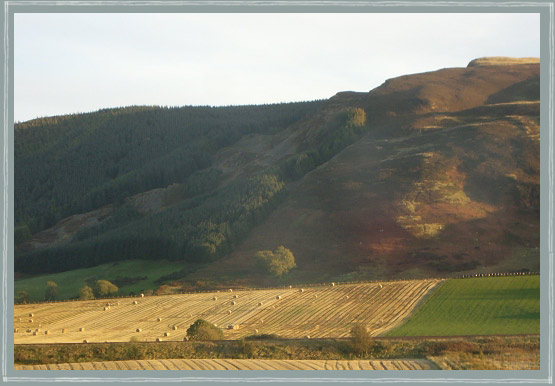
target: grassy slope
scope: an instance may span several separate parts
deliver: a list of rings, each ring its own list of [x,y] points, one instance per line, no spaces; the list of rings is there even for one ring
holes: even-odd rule
[[[161,276],[183,269],[183,264],[178,262],[139,260],[124,261],[105,264],[90,268],[74,270],[60,273],[43,275],[21,280],[15,281],[14,292],[16,296],[20,291],[25,290],[30,295],[31,301],[39,301],[44,299],[45,290],[47,281],[55,281],[58,285],[58,299],[64,299],[77,297],[79,293],[79,289],[85,285],[87,280],[98,280],[100,279],[112,281],[118,277],[147,277],[146,279],[127,285],[121,287],[118,292],[119,295],[125,295],[131,293],[138,293],[150,289],[155,290],[160,286],[154,282]]]
[[[498,277],[449,280],[442,285],[405,324],[389,332],[387,336],[434,336],[457,335],[494,334],[523,334],[527,333],[538,334],[540,327],[540,276],[515,276],[513,277]]]

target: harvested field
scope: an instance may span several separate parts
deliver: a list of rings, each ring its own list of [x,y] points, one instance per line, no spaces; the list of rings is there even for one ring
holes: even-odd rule
[[[276,360],[242,359],[167,359],[163,360],[141,360],[71,363],[39,365],[16,365],[14,370],[147,370],[432,370],[439,369],[433,362],[423,359],[397,360]]]
[[[158,338],[165,340],[182,341],[186,335],[186,330],[195,320],[202,318],[222,328],[229,325],[240,325],[239,329],[223,329],[225,339],[235,339],[254,334],[275,334],[289,338],[302,338],[308,335],[314,338],[339,338],[349,336],[350,328],[356,324],[365,324],[374,337],[400,324],[431,289],[437,286],[440,280],[422,280],[330,285],[307,288],[302,292],[295,288],[236,291],[232,294],[227,292],[156,296],[119,299],[119,305],[114,300],[109,310],[104,311],[106,299],[86,301],[16,305],[14,311],[14,327],[19,330],[14,335],[15,344],[54,343],[81,343],[85,338],[90,342],[103,342],[154,341]],[[35,328],[39,323],[51,333],[33,336],[25,330]],[[228,313],[232,299],[236,301],[232,313]],[[34,312],[33,322],[29,322],[25,316]],[[164,337],[164,333],[175,327],[170,337]]]

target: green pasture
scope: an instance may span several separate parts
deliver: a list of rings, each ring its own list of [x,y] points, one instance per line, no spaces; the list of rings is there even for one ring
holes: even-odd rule
[[[524,276],[488,277],[464,279],[450,279],[441,284],[440,288],[436,289],[418,310],[401,326],[388,332],[386,336],[437,336],[460,335],[519,334],[538,334],[540,330],[540,276],[536,275]]]
[[[137,281],[120,287],[117,295],[137,294],[150,289],[155,291],[160,285],[155,282],[159,277],[184,269],[183,263],[176,262],[145,260],[127,260],[118,262],[109,263],[90,268],[80,269],[58,273],[42,275],[15,281],[14,286],[14,293],[16,298],[22,289],[28,292],[31,301],[40,301],[44,300],[47,281],[54,281],[58,286],[58,300],[78,297],[79,291],[88,281],[103,280],[114,281],[118,278],[130,278]]]

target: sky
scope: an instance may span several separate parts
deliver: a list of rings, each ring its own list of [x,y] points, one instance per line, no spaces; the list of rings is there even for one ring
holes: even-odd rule
[[[82,13],[78,14],[16,13],[14,19],[14,120],[18,122],[45,116],[94,111],[103,108],[137,105],[181,106],[186,105],[210,105],[215,106],[275,103],[329,98],[340,91],[369,91],[392,77],[450,67],[465,67],[472,59],[487,56],[540,57],[540,14],[462,14],[418,14],[328,13],[294,14],[289,13],[227,14],[208,13],[132,14]]]

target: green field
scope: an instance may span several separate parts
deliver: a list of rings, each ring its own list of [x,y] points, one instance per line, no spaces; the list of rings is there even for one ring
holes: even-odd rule
[[[388,332],[386,336],[431,336],[505,334],[539,334],[540,328],[540,278],[538,274],[533,276],[517,276],[462,279],[452,279],[445,282],[433,293],[408,321],[399,327]]]
[[[160,285],[154,282],[160,277],[184,269],[183,263],[176,262],[145,260],[129,260],[105,264],[90,268],[80,269],[59,273],[42,275],[15,281],[14,286],[14,293],[17,298],[20,291],[25,290],[29,294],[31,302],[44,300],[46,285],[46,281],[54,281],[58,286],[58,300],[77,297],[80,289],[89,281],[102,280],[116,281],[116,278],[133,278],[136,282],[120,286],[119,290],[117,295],[137,294],[150,289],[155,291]]]

